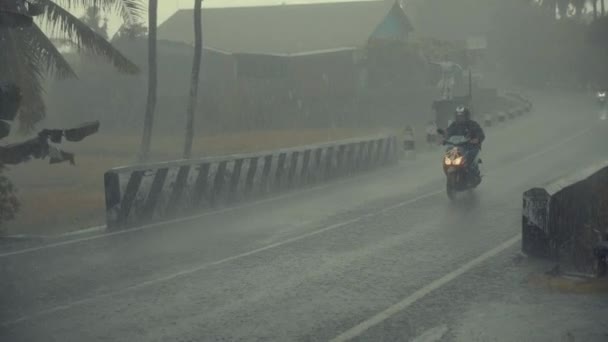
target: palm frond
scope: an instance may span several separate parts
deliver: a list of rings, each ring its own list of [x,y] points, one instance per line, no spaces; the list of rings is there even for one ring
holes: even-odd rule
[[[141,0],[55,0],[54,2],[58,5],[66,9],[77,9],[90,7],[94,6],[104,10],[119,13],[125,22],[132,24],[144,18],[146,11],[145,1]]]
[[[77,78],[77,75],[63,56],[57,49],[53,43],[36,24],[25,30],[28,40],[29,38],[30,49],[38,54],[38,62],[42,64],[41,67],[44,67],[44,71],[49,74],[61,78]]]
[[[92,53],[104,57],[116,67],[120,71],[126,73],[134,74],[139,72],[139,68],[106,40],[68,11],[51,0],[39,0],[45,9],[44,20],[53,35],[72,40],[78,49],[83,51]],[[75,2],[85,0],[63,0]]]
[[[22,90],[23,100],[18,117],[22,131],[28,131],[32,129],[36,123],[43,119],[45,115],[45,107],[43,98],[44,92],[43,84],[44,74],[42,56],[38,55],[36,49],[32,48],[32,41],[25,30],[0,30],[0,40],[4,46],[9,48],[0,49],[0,74],[8,81],[14,82]]]

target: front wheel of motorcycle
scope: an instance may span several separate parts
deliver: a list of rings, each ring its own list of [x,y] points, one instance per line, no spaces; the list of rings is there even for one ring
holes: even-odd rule
[[[448,177],[448,181],[446,183],[446,191],[447,195],[450,200],[454,200],[456,195],[456,192],[453,185],[453,181],[451,181]]]

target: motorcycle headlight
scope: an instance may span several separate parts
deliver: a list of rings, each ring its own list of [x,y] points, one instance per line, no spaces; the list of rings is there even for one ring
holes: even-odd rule
[[[463,157],[461,156],[456,158],[452,161],[453,166],[454,165],[461,165],[463,162]]]
[[[448,157],[446,156],[444,159],[444,164],[446,165],[450,165],[452,164],[452,160]]]

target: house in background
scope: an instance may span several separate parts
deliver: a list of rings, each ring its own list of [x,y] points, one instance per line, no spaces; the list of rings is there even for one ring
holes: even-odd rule
[[[395,85],[401,80],[407,80],[407,38],[413,28],[398,1],[392,0],[381,1],[370,0],[349,2],[230,7],[208,7],[203,4],[202,17],[205,49],[221,51],[226,55],[218,55],[233,64],[232,71],[208,77],[209,82],[235,82],[233,87],[223,87],[219,100],[225,102],[216,106],[239,111],[256,112],[258,116],[272,116],[271,111],[292,112],[305,112],[307,119],[323,111],[337,111],[336,106],[352,102],[359,92],[369,87]],[[158,41],[177,42],[192,46],[194,38],[192,27],[193,9],[178,11],[158,27]],[[204,70],[211,71],[216,69],[213,61],[204,59]]]
[[[398,22],[409,21],[403,12],[399,13],[393,10],[397,7],[401,8],[395,0],[368,0],[368,1],[334,2],[282,5],[231,7],[207,7],[204,3],[202,12],[204,45],[214,49],[235,53],[266,54],[280,55],[332,50],[338,48],[365,48],[370,37],[375,34],[380,35],[387,31],[394,36],[394,29],[405,29],[405,33],[396,35],[405,38],[411,29],[409,25],[394,25]],[[192,25],[193,9],[185,9],[177,12],[158,27],[158,39],[183,42],[192,45],[194,40]],[[404,17],[395,20],[395,15]],[[388,24],[382,25],[386,19]]]

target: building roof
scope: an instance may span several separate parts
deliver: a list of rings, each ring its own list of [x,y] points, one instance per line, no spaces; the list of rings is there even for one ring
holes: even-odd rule
[[[364,47],[372,34],[388,15],[395,4],[395,0],[370,0],[366,1],[337,2],[241,7],[203,7],[203,40],[206,47],[233,53],[276,54],[283,55],[335,49]],[[193,17],[193,9],[179,11],[158,27],[158,39],[183,42],[193,44],[194,36],[192,27]],[[408,20],[402,10],[404,20]]]

